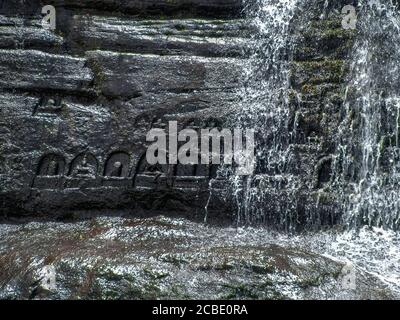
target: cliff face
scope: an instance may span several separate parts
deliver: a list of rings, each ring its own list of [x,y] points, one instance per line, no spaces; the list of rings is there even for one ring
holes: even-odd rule
[[[240,18],[240,1],[225,0],[212,1],[52,1],[57,11],[57,28],[54,32],[42,29],[40,12],[42,7],[40,1],[12,5],[4,0],[1,4],[0,31],[1,143],[1,211],[7,214],[31,213],[38,214],[74,209],[134,208],[140,203],[147,208],[185,210],[184,202],[192,208],[204,204],[208,197],[207,189],[211,168],[176,166],[151,168],[145,164],[146,135],[151,128],[164,128],[168,120],[177,120],[180,128],[193,128],[206,127],[222,118],[236,98],[235,90],[240,84],[240,61],[247,32],[246,25]],[[122,170],[113,173],[113,165],[117,162],[122,163]]]
[[[207,203],[209,212],[229,216],[235,212],[234,202],[228,199],[224,181],[215,178],[216,167],[208,166],[190,166],[176,165],[155,167],[145,164],[146,135],[151,128],[165,128],[170,120],[178,121],[179,128],[194,128],[221,127],[241,103],[244,68],[253,26],[246,20],[241,0],[117,1],[45,1],[57,8],[57,29],[53,32],[42,28],[40,11],[44,3],[37,1],[14,3],[0,2],[0,113],[0,210],[4,215],[45,214],[60,214],[77,210],[146,209],[188,213],[193,217],[202,217]],[[326,192],[334,149],[335,129],[339,122],[347,54],[352,42],[352,32],[342,29],[340,11],[342,3],[326,6],[324,1],[316,1],[294,17],[292,34],[295,45],[290,68],[291,124],[295,137],[290,146],[291,159],[290,168],[304,187],[296,194],[299,203],[294,216],[295,224],[308,224],[310,209],[320,224],[334,224],[339,218],[334,192]],[[284,190],[276,190],[273,183],[264,205],[271,213],[286,202],[293,201]]]
[[[389,299],[399,297],[399,234],[372,228],[345,232],[340,228],[300,234],[292,237],[260,228],[232,228],[232,215],[239,223],[260,224],[290,231],[342,224],[345,199],[357,194],[352,188],[359,183],[363,164],[363,117],[381,129],[379,168],[391,169],[392,151],[398,151],[400,121],[388,104],[381,118],[366,117],[357,101],[350,70],[356,41],[363,32],[343,29],[341,10],[350,0],[264,0],[263,5],[275,3],[259,16],[255,8],[260,1],[242,0],[0,0],[0,218],[0,287],[0,298],[57,299]],[[254,174],[234,181],[215,166],[149,165],[145,162],[146,134],[153,128],[166,129],[170,120],[177,121],[180,129],[220,128],[240,124],[257,129],[257,162]],[[373,91],[385,82],[386,96],[398,91],[395,53],[400,52],[388,32],[383,14],[380,20],[374,20],[372,37],[367,37],[373,67],[367,74]],[[49,32],[41,26],[41,8],[52,3],[57,9],[57,29]],[[351,151],[343,157],[350,170],[340,171],[340,143]],[[209,223],[227,217],[228,228],[204,224],[205,217]],[[250,123],[239,123],[248,110],[251,114]],[[398,201],[398,190],[388,183],[394,197]],[[373,198],[380,212],[382,202]],[[364,25],[372,22],[367,13]],[[278,100],[270,99],[279,91]],[[186,215],[189,219],[169,216]],[[375,75],[384,82],[374,82]],[[256,89],[256,100],[250,94]]]

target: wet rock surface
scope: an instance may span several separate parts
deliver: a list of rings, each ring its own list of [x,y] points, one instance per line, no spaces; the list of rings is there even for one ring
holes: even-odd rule
[[[217,179],[215,166],[149,166],[145,160],[147,132],[153,128],[165,129],[169,120],[178,121],[179,129],[221,128],[243,102],[251,43],[257,40],[255,26],[244,13],[242,0],[118,1],[49,0],[15,1],[0,0],[0,216],[0,298],[13,299],[319,299],[399,299],[399,240],[397,235],[366,229],[354,234],[333,231],[290,237],[262,229],[207,226],[200,221],[232,223],[237,217],[236,204],[224,179]],[[250,187],[261,191],[263,195],[252,203],[263,212],[257,222],[275,229],[294,231],[341,224],[340,197],[332,183],[332,166],[343,110],[349,59],[356,33],[341,27],[341,9],[348,1],[314,0],[304,5],[290,23],[290,40],[293,46],[289,59],[288,143],[284,174],[259,169],[252,179]],[[42,28],[40,11],[44,4],[55,4],[57,11],[57,29],[53,31]],[[124,213],[127,217],[101,217],[110,213]],[[355,282],[345,287],[349,269]],[[262,132],[266,142],[271,132]],[[155,209],[164,215],[154,216]],[[24,216],[24,221],[11,222]]]
[[[319,253],[316,247],[311,251],[285,236],[278,236],[268,231],[259,229],[227,228],[209,226],[183,219],[172,219],[162,215],[148,218],[100,217],[78,222],[33,222],[26,224],[4,224],[0,226],[0,297],[10,299],[230,299],[391,299],[396,297],[396,291],[376,275],[354,267],[354,286],[345,287],[346,262]]]
[[[250,43],[256,41],[255,26],[245,14],[243,2],[234,0],[216,1],[50,1],[57,9],[57,28],[53,32],[41,26],[41,1],[23,2],[18,6],[1,1],[0,22],[0,102],[0,212],[3,216],[40,215],[56,215],[73,210],[89,209],[104,210],[145,208],[155,210],[162,208],[173,213],[190,215],[191,208],[230,219],[236,209],[226,183],[216,180],[216,167],[170,165],[156,168],[146,165],[145,154],[147,148],[146,135],[151,128],[167,128],[168,121],[178,121],[179,129],[222,128],[241,105],[246,84],[245,77]],[[294,176],[300,187],[293,200],[292,190],[281,184],[288,176],[276,177],[270,172],[257,172],[264,181],[265,201],[259,204],[274,218],[268,224],[280,227],[279,208],[297,203],[286,223],[294,228],[338,224],[341,216],[335,193],[329,189],[331,175],[330,166],[334,151],[335,129],[339,123],[347,55],[353,40],[353,33],[341,27],[340,3],[325,5],[325,1],[315,1],[296,14],[292,22],[293,53],[290,62],[290,122],[293,138],[288,147],[287,174]],[[116,154],[122,156],[124,169],[116,175],[110,170]]]
[[[210,178],[215,177],[215,168],[176,165],[157,167],[147,165],[145,155],[147,147],[146,134],[153,128],[166,128],[168,121],[178,121],[179,129],[188,128],[196,129],[219,126],[239,99],[237,91],[242,81],[241,60],[245,58],[244,47],[251,31],[241,13],[242,1],[230,0],[207,1],[191,0],[187,1],[56,1],[45,2],[55,6],[57,15],[56,30],[52,31],[42,27],[42,1],[21,1],[18,5],[5,1],[0,1],[0,98],[2,105],[0,112],[0,212],[2,216],[41,215],[57,215],[70,210],[93,209],[133,209],[137,207],[152,209],[166,208],[177,213],[183,213],[205,207],[208,202],[210,212],[218,208],[217,214],[228,212],[231,205],[222,199],[218,189],[211,195],[209,190]],[[111,170],[116,162],[123,168],[118,172]]]

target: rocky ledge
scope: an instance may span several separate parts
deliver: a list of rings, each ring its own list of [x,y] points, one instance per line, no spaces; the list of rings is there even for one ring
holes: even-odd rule
[[[354,269],[354,286],[346,286],[346,263],[317,253],[313,253],[271,237],[270,232],[252,229],[220,228],[192,222],[184,219],[173,219],[163,216],[143,218],[101,217],[79,222],[33,222],[26,224],[4,224],[0,226],[0,298],[45,299],[344,299],[396,299],[396,293],[379,278],[358,268]]]

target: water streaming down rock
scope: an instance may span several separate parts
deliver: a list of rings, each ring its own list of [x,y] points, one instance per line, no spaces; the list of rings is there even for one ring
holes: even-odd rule
[[[260,0],[258,1],[246,1],[245,13],[253,25],[254,33],[248,49],[250,58],[245,65],[246,81],[241,93],[242,100],[239,106],[240,109],[232,121],[233,125],[245,128],[254,128],[256,132],[256,169],[253,175],[244,178],[235,176],[231,179],[234,197],[238,208],[237,224],[261,224],[288,231],[292,231],[300,227],[321,226],[326,214],[315,210],[315,199],[311,200],[314,182],[308,178],[314,174],[300,162],[298,153],[303,147],[309,157],[312,153],[307,150],[318,147],[307,141],[302,141],[297,132],[299,103],[302,99],[301,94],[292,88],[293,61],[300,29],[306,25],[310,19],[323,19],[329,3],[321,0],[310,1],[294,0]],[[316,17],[310,18],[309,13]]]
[[[400,105],[400,16],[393,2],[376,0],[372,1],[360,0],[357,8],[358,14],[358,21],[357,28],[358,36],[352,52],[348,86],[346,90],[345,107],[345,116],[340,129],[338,151],[334,167],[335,179],[334,187],[339,189],[345,200],[344,205],[345,220],[350,227],[356,227],[362,224],[375,225],[398,229],[400,220],[400,151],[399,147]]]
[[[362,224],[382,225],[396,229],[399,221],[399,121],[400,117],[399,80],[400,25],[398,14],[394,5],[377,1],[359,1],[357,8],[359,22],[355,31],[344,30],[340,24],[342,7],[348,2],[284,0],[261,0],[247,3],[246,11],[256,30],[249,48],[252,57],[245,66],[247,81],[242,93],[241,110],[235,116],[233,122],[235,126],[256,129],[256,171],[252,176],[244,178],[234,176],[231,180],[238,209],[237,222],[247,224],[266,224],[290,231],[298,227],[320,226],[340,222],[341,214],[350,227]],[[308,23],[307,10],[319,16],[311,23],[340,25],[326,31],[325,37],[333,40],[327,45],[322,41],[321,57],[307,57],[307,53],[302,53],[301,61],[294,61],[295,44],[298,28]],[[313,142],[313,137],[301,142],[296,127],[301,120],[294,100],[299,100],[298,105],[319,105],[319,123],[315,123],[309,127],[326,126],[323,143]],[[296,153],[299,146],[312,155],[312,148],[319,150],[313,154],[317,165],[304,173],[297,169],[302,166]],[[306,71],[310,66],[315,69],[303,86],[296,87],[296,80],[292,81],[293,61]],[[306,87],[318,92],[319,83],[324,91],[331,90],[329,94],[320,94],[314,101],[304,92]],[[353,35],[356,40],[347,53],[346,45],[339,46],[340,41],[351,44]],[[319,200],[328,197],[329,209],[323,209]],[[336,51],[329,57],[331,43]],[[347,79],[341,78],[343,73],[347,73]],[[314,182],[307,178],[314,175]],[[340,124],[338,131],[334,127]],[[329,84],[333,89],[327,89]]]
[[[233,126],[245,129],[254,128],[256,132],[256,168],[253,175],[245,178],[234,175],[231,180],[238,209],[237,220],[238,224],[265,223],[270,220],[269,214],[279,211],[278,223],[290,227],[291,222],[287,214],[294,211],[296,204],[293,196],[291,201],[282,201],[279,197],[283,195],[282,188],[286,190],[285,197],[292,195],[298,187],[294,178],[287,169],[290,155],[290,138],[292,134],[288,124],[290,120],[288,91],[289,87],[289,57],[291,53],[291,40],[290,23],[295,13],[300,7],[300,0],[259,0],[257,1],[245,1],[245,11],[250,22],[255,30],[248,49],[250,56],[243,69],[246,74],[246,81],[241,93],[242,100],[239,104],[239,109],[232,122]],[[281,206],[277,211],[276,205]],[[274,197],[276,201],[271,201]]]

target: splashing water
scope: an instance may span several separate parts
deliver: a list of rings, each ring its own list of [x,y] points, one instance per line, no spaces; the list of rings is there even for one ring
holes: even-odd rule
[[[400,147],[399,143],[400,107],[400,15],[391,1],[369,0],[360,0],[357,10],[359,14],[357,29],[358,35],[353,50],[345,102],[345,117],[340,129],[338,150],[334,168],[335,178],[334,187],[341,191],[344,201],[345,222],[352,228],[365,224],[397,229],[400,221]]]
[[[360,0],[357,9],[358,20],[355,43],[351,52],[347,86],[341,125],[337,133],[338,143],[336,155],[332,164],[333,174],[331,189],[343,202],[344,221],[350,230],[333,230],[293,235],[264,233],[260,237],[264,243],[269,236],[280,243],[286,243],[345,261],[350,261],[359,269],[376,276],[400,295],[399,242],[399,233],[378,228],[361,227],[362,224],[376,225],[398,229],[400,215],[400,91],[400,18],[392,2]],[[257,169],[254,175],[243,179],[233,176],[232,180],[238,208],[238,224],[259,224],[267,221],[269,212],[279,212],[279,222],[291,230],[291,222],[297,218],[292,216],[296,208],[295,195],[300,190],[296,177],[288,173],[287,163],[290,158],[290,144],[293,133],[289,128],[290,110],[287,94],[289,90],[288,71],[292,44],[290,23],[297,11],[302,9],[303,0],[260,0],[252,5],[248,0],[246,11],[256,31],[250,49],[251,57],[245,68],[247,80],[242,96],[241,110],[235,119],[234,126],[257,128]],[[272,198],[267,196],[286,187],[294,197],[276,200],[282,207],[269,208],[267,203]],[[246,241],[264,230],[246,227]],[[328,10],[330,1],[326,0],[323,9]],[[321,19],[325,18],[325,12],[321,12]]]
[[[288,94],[289,90],[289,65],[292,43],[290,28],[295,11],[299,9],[300,0],[259,0],[255,1],[245,0],[245,11],[254,31],[250,44],[247,49],[250,56],[243,69],[245,73],[245,84],[240,93],[242,100],[233,121],[232,125],[243,129],[254,128],[256,133],[256,169],[254,175],[244,178],[232,175],[233,192],[238,208],[237,220],[238,224],[262,224],[268,222],[270,218],[267,213],[276,211],[276,205],[281,207],[277,210],[283,214],[278,217],[279,223],[289,227],[291,223],[286,214],[294,210],[282,206],[292,207],[297,205],[295,199],[291,197],[293,201],[270,201],[271,196],[278,200],[278,195],[274,190],[286,188],[287,192],[294,195],[296,188],[296,182],[288,172],[287,167],[290,160],[290,138],[292,134],[289,129],[288,123],[290,119]]]
[[[338,145],[332,166],[333,176],[329,191],[339,195],[341,210],[344,214],[344,221],[351,229],[366,224],[396,229],[400,221],[400,92],[400,16],[392,2],[376,0],[359,0],[357,9],[358,21],[354,46],[349,58],[350,65],[342,120],[337,137]],[[242,101],[232,123],[236,127],[256,129],[256,170],[253,175],[245,178],[231,175],[232,190],[238,209],[237,224],[273,224],[289,231],[300,223],[318,224],[318,210],[306,206],[299,210],[299,202],[303,202],[301,192],[305,182],[294,173],[293,143],[296,133],[290,123],[294,121],[289,99],[290,86],[289,71],[294,42],[292,21],[297,13],[305,8],[305,0],[246,0],[246,13],[255,31],[249,48],[250,58],[245,64],[246,81],[241,93]],[[322,20],[330,2],[326,0],[321,15]]]

